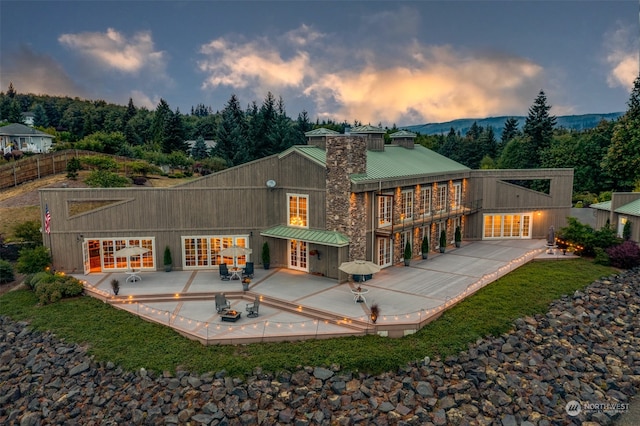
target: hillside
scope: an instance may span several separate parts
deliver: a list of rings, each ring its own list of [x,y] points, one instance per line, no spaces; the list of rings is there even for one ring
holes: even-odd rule
[[[488,126],[493,127],[496,137],[500,137],[504,124],[507,119],[512,117],[518,120],[520,129],[524,124],[527,116],[502,116],[480,119],[459,119],[447,122],[405,126],[401,128],[424,135],[447,134],[451,128],[460,133],[465,135],[475,121],[478,126],[486,127]],[[603,120],[613,121],[624,115],[623,111],[613,113],[557,116],[557,127],[575,130],[583,130],[596,127],[599,122]]]

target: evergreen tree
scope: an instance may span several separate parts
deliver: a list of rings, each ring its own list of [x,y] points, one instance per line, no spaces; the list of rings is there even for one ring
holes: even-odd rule
[[[529,113],[526,119],[525,124],[522,132],[530,138],[531,145],[531,157],[526,167],[536,168],[540,166],[540,155],[542,151],[550,146],[553,135],[553,131],[556,124],[556,117],[548,114],[551,106],[547,105],[547,101],[545,93],[541,90],[535,100],[533,105],[529,109]]]
[[[295,144],[306,144],[307,142],[305,135],[305,133],[312,130],[312,125],[309,119],[307,110],[303,110],[300,114],[299,112],[296,122],[296,126],[298,134],[297,137],[300,140]]]
[[[9,108],[7,119],[10,123],[17,123],[24,124],[21,107],[18,101],[14,98],[11,102]]]
[[[509,141],[519,134],[520,132],[518,128],[519,124],[518,119],[511,117],[506,120],[502,131],[501,140],[503,146]]]
[[[137,111],[135,106],[134,105],[132,98],[129,98],[129,99],[126,111],[123,118],[124,125],[125,125],[135,116]]]
[[[250,146],[249,153],[250,160],[261,158],[273,154],[276,150],[272,143],[276,117],[276,112],[275,99],[272,93],[268,92],[257,114],[253,118],[250,125],[251,127],[252,145]]]
[[[208,151],[203,137],[199,136],[196,140],[192,149],[191,150],[191,157],[196,160],[200,160],[208,157]]]
[[[15,90],[12,82],[10,82],[9,85],[6,95],[11,99],[15,99],[14,98],[17,92]]]
[[[186,153],[189,148],[185,140],[184,129],[182,120],[182,116],[178,108],[177,110],[169,116],[162,143],[162,151],[167,154],[177,152]]]
[[[248,157],[246,141],[247,137],[247,129],[245,115],[241,109],[239,101],[234,93],[228,101],[221,113],[222,118],[216,134],[216,145],[213,151],[215,156],[223,159],[228,167],[248,161]]]
[[[166,131],[170,119],[173,114],[168,104],[165,100],[161,98],[157,106],[153,116],[153,120],[151,130],[151,134],[153,142],[158,146],[163,147]]]
[[[614,189],[622,191],[627,191],[634,188],[636,182],[640,181],[640,76],[634,82],[634,86],[629,99],[628,104],[629,108],[625,115],[618,120],[614,127],[611,143],[606,154],[602,160],[601,165],[612,179],[614,183]]]
[[[34,121],[33,123],[34,127],[47,127],[49,126],[49,122],[47,117],[46,112],[42,104],[38,103],[34,108],[33,112],[34,114]]]

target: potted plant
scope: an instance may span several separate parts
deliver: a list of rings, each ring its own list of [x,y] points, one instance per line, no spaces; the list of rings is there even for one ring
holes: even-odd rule
[[[407,241],[405,246],[404,253],[403,258],[404,256],[404,262],[405,266],[409,266],[410,265],[410,261],[412,257],[412,254],[411,245],[409,241]]]
[[[370,310],[370,316],[372,323],[376,323],[377,319],[379,315],[380,311],[379,305],[376,303],[375,303],[371,305]]]
[[[459,248],[461,245],[461,239],[462,239],[461,235],[461,231],[460,226],[457,226],[455,230],[455,236],[454,238],[455,242],[455,246]]]
[[[118,295],[120,286],[119,280],[115,279],[112,279],[110,284],[113,291],[114,295]]]
[[[426,235],[425,235],[422,240],[421,250],[422,258],[422,259],[426,259],[428,258],[429,246],[428,236]]]
[[[165,246],[164,257],[164,264],[165,272],[170,272],[172,269],[172,257],[171,252],[169,246]]]
[[[251,279],[249,277],[245,277],[242,279],[242,283],[243,291],[248,291],[249,289],[249,284],[251,283]]]
[[[442,230],[440,234],[439,245],[440,254],[441,253],[445,253],[446,245],[447,244],[446,231],[444,230]]]
[[[261,253],[264,269],[269,269],[270,265],[270,251],[269,247],[268,242],[265,241],[262,247],[262,255]]]

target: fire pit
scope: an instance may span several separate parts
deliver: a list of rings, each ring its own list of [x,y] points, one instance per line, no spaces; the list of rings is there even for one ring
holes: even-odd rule
[[[232,322],[236,322],[237,320],[241,318],[241,312],[233,310],[228,310],[221,312],[220,315],[222,321]]]

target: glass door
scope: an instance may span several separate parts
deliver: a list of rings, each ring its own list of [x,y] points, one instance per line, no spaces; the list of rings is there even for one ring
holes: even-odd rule
[[[289,240],[289,268],[303,271],[308,272],[307,251],[307,243],[303,241],[293,240]]]

